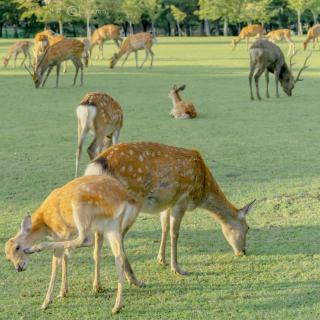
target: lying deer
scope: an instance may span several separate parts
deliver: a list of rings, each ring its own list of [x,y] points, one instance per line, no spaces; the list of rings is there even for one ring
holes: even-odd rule
[[[249,38],[252,37],[258,37],[258,38],[262,36],[264,32],[264,28],[262,25],[252,24],[254,25],[249,25],[241,29],[241,30],[238,37],[234,38],[232,41],[232,47],[233,51],[236,47],[236,46],[241,40],[246,39],[247,43],[247,49],[248,51],[249,43]]]
[[[318,38],[320,34],[320,24],[316,24],[308,30],[307,37],[305,41],[303,43],[304,50],[306,50],[308,42],[310,42],[312,39],[313,44],[313,48],[315,48],[315,43],[318,42]]]
[[[107,94],[103,93],[95,92],[86,94],[80,103],[76,110],[78,122],[78,146],[76,156],[76,171],[75,176],[78,177],[80,159],[82,147],[86,136],[90,130],[93,132],[94,138],[87,150],[88,153],[91,160],[105,148],[108,148],[112,144],[118,143],[120,131],[123,125],[123,113],[120,104]]]
[[[246,222],[246,216],[253,206],[254,201],[239,210],[228,200],[213,177],[200,154],[196,151],[173,147],[151,142],[136,142],[134,143],[122,143],[112,146],[96,157],[87,168],[85,175],[111,175],[121,182],[135,198],[138,206],[143,212],[152,213],[161,213],[162,236],[158,260],[159,264],[165,264],[165,251],[167,234],[170,227],[171,245],[171,270],[182,275],[187,274],[177,263],[177,243],[181,221],[186,211],[193,210],[198,207],[208,210],[214,219],[220,223],[224,235],[238,257],[246,254],[246,235],[249,228]]]
[[[21,63],[21,67],[22,66],[27,58],[29,59],[29,65],[31,65],[31,56],[29,51],[31,44],[31,42],[27,41],[18,41],[13,45],[9,47],[7,57],[4,57],[3,60],[4,67],[8,67],[7,66],[11,58],[13,57],[14,63],[14,68],[16,68],[16,60],[20,53],[22,53],[24,54],[24,58]]]
[[[75,85],[79,69],[81,70],[81,85],[83,85],[83,65],[81,60],[83,56],[84,49],[84,45],[81,41],[74,39],[69,39],[65,38],[51,46],[49,46],[41,57],[32,74],[30,70],[26,68],[30,74],[34,82],[36,89],[40,86],[43,87],[51,72],[54,67],[56,67],[57,74],[56,81],[56,87],[58,87],[59,78],[61,63],[68,60],[72,61],[74,65],[76,70],[73,85]],[[44,75],[47,70],[47,72],[44,79]]]
[[[292,39],[291,34],[291,30],[289,29],[277,29],[279,30],[274,30],[269,32],[266,36],[266,37],[268,40],[273,42],[285,40],[289,43],[289,50],[287,54],[288,57],[292,51],[292,54],[296,53],[295,52],[295,44]]]
[[[73,180],[61,188],[54,190],[31,216],[27,216],[22,222],[20,231],[6,243],[5,248],[6,258],[12,262],[18,272],[26,270],[29,263],[29,254],[46,250],[53,250],[52,269],[50,283],[41,309],[46,309],[53,300],[53,295],[58,268],[62,261],[62,280],[60,296],[64,297],[68,291],[67,276],[67,265],[68,259],[67,250],[92,245],[92,231],[100,235],[105,233],[109,241],[115,260],[118,277],[118,288],[116,301],[111,313],[117,313],[123,306],[123,296],[124,274],[129,278],[132,270],[125,253],[123,245],[123,237],[136,219],[139,210],[133,198],[119,182],[112,177],[102,176],[86,176]],[[103,239],[101,235],[94,253],[94,257],[96,264],[94,286],[100,285],[99,269],[101,250]],[[54,242],[37,243],[45,237],[52,237]],[[77,238],[71,240],[77,233]]]
[[[115,25],[109,24],[110,25],[105,25],[99,28],[94,31],[91,37],[90,48],[90,57],[91,55],[92,50],[97,44],[98,46],[98,54],[96,58],[97,59],[99,59],[101,54],[101,59],[104,59],[103,52],[103,46],[105,41],[109,39],[113,40],[117,47],[120,47],[121,41],[122,43],[122,39],[120,36],[120,29],[119,27]]]
[[[257,99],[262,100],[259,91],[259,79],[262,74],[265,73],[266,81],[266,98],[270,97],[268,88],[269,86],[269,72],[274,73],[276,81],[276,96],[279,97],[278,83],[279,81],[285,93],[289,96],[291,96],[295,85],[298,81],[302,81],[304,79],[300,79],[301,73],[308,67],[306,64],[311,54],[306,59],[295,80],[292,71],[292,59],[297,52],[291,56],[290,62],[290,66],[288,66],[281,50],[277,45],[267,40],[259,39],[250,47],[250,70],[249,79],[251,99],[254,100],[252,85],[252,80],[253,74],[255,82]]]
[[[145,58],[140,67],[141,69],[144,65],[150,54],[151,58],[150,68],[152,68],[154,56],[153,50],[152,52],[151,47],[156,41],[150,33],[146,32],[141,32],[130,36],[125,39],[122,44],[118,52],[114,54],[110,60],[110,69],[114,68],[119,59],[125,54],[125,57],[121,66],[123,67],[129,56],[133,51],[135,54],[136,67],[138,68],[138,50],[145,50],[146,54]]]
[[[186,85],[181,85],[183,86],[177,87],[175,84],[170,91],[168,97],[172,99],[173,107],[170,113],[170,115],[177,119],[188,119],[197,117],[197,113],[195,108],[193,104],[191,102],[183,101],[180,96],[179,92],[185,89]]]

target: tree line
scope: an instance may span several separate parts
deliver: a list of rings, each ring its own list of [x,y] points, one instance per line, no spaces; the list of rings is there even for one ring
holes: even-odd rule
[[[264,24],[267,29],[271,29],[287,27],[301,35],[306,28],[317,23],[320,12],[320,0],[10,0],[0,0],[0,37],[8,37],[8,28],[13,30],[12,37],[30,37],[46,26],[50,26],[54,31],[72,36],[85,36],[90,37],[92,30],[103,24],[112,23],[122,26],[124,34],[150,30],[155,34],[176,35],[221,35],[230,35],[237,34],[242,26],[246,24],[259,23]]]

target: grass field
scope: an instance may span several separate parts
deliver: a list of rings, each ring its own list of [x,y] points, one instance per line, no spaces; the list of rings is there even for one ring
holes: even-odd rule
[[[1,125],[0,130],[0,251],[4,253],[4,242],[17,232],[22,218],[33,211],[51,190],[73,178],[76,143],[75,107],[86,92],[103,91],[110,94],[122,104],[125,114],[124,127],[120,137],[120,141],[150,140],[199,150],[229,198],[239,207],[256,198],[257,204],[249,216],[248,255],[243,258],[234,257],[231,249],[224,239],[218,224],[206,212],[199,210],[188,213],[183,221],[179,241],[179,259],[182,266],[191,273],[185,277],[176,276],[155,262],[160,238],[159,216],[141,214],[126,238],[127,253],[138,277],[146,281],[148,287],[141,289],[125,287],[125,307],[114,319],[319,319],[320,313],[320,201],[319,123],[320,53],[316,50],[311,59],[311,68],[304,73],[305,80],[297,85],[292,97],[287,97],[281,90],[281,99],[276,99],[273,77],[270,83],[272,99],[260,101],[249,101],[248,72],[248,54],[243,43],[232,53],[228,38],[189,38],[173,39],[161,38],[155,49],[155,69],[134,69],[133,56],[125,68],[107,69],[105,61],[95,62],[85,71],[84,87],[72,87],[73,68],[61,77],[59,89],[54,88],[55,77],[51,76],[45,88],[36,90],[24,69],[0,68]],[[40,311],[49,280],[51,261],[51,253],[34,254],[27,271],[18,274],[1,253],[0,260],[0,319],[105,319],[110,317],[116,290],[116,275],[113,258],[109,248],[103,251],[102,273],[104,290],[101,294],[92,293],[91,284],[93,274],[92,249],[74,250],[70,260],[70,291],[67,298],[61,300],[57,298],[48,310]],[[200,114],[199,118],[191,121],[180,121],[169,118],[171,102],[168,98],[169,87],[175,83],[188,85],[183,96],[194,102]],[[0,57],[4,53],[11,41],[1,40],[0,45]],[[105,55],[109,57],[115,50],[113,43],[105,46]],[[297,56],[296,68],[301,64],[306,53],[301,51]],[[83,153],[81,167],[83,171],[89,158]],[[280,44],[286,53],[288,44]],[[264,76],[260,86],[264,94]],[[297,46],[301,48],[301,38]]]

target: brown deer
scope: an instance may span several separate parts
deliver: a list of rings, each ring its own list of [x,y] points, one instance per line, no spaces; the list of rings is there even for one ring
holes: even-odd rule
[[[120,132],[123,125],[123,112],[120,104],[107,94],[96,92],[85,94],[85,96],[76,110],[78,122],[78,144],[76,156],[76,171],[75,176],[78,177],[80,159],[82,147],[86,136],[90,130],[93,132],[94,138],[87,150],[89,156],[91,160],[105,148],[107,148],[112,144],[118,143]]]
[[[246,222],[246,216],[253,206],[254,201],[250,203],[241,209],[237,209],[226,197],[210,172],[199,152],[150,142],[134,142],[132,143],[122,143],[112,146],[97,156],[87,168],[85,175],[110,175],[116,178],[135,198],[139,207],[143,212],[152,213],[161,212],[162,238],[158,258],[159,264],[165,264],[165,250],[167,233],[170,227],[171,245],[171,270],[182,275],[187,274],[177,263],[177,243],[181,221],[186,211],[192,210],[198,207],[208,210],[214,219],[220,223],[224,235],[238,257],[246,254],[246,235],[249,228]]]
[[[312,40],[313,44],[313,48],[315,48],[315,43],[318,42],[318,38],[320,34],[320,24],[316,24],[308,30],[307,37],[305,41],[303,43],[304,50],[306,50],[308,42]]]
[[[14,63],[14,68],[16,68],[16,60],[20,53],[24,53],[24,57],[21,63],[21,67],[22,66],[27,58],[29,59],[29,65],[31,65],[31,56],[29,51],[31,44],[31,42],[27,41],[18,41],[13,45],[9,47],[7,57],[4,57],[3,60],[4,67],[8,67],[7,66],[11,58],[13,57]]]
[[[37,64],[33,74],[31,72],[28,68],[26,68],[32,77],[36,88],[40,86],[43,87],[50,74],[50,73],[55,66],[57,71],[56,83],[56,87],[58,87],[60,69],[61,63],[68,60],[72,61],[76,69],[73,85],[75,85],[79,69],[81,70],[81,85],[83,85],[83,65],[81,60],[83,56],[84,49],[84,45],[81,41],[74,39],[67,39],[67,38],[58,42],[51,46],[49,46],[39,60]],[[44,79],[44,75],[47,70],[47,72]]]
[[[90,46],[90,57],[91,55],[92,50],[97,44],[98,46],[98,54],[96,58],[97,59],[99,59],[101,54],[101,59],[104,59],[103,52],[103,48],[104,42],[110,39],[113,40],[117,47],[120,47],[121,41],[122,43],[122,39],[120,36],[120,28],[115,25],[110,24],[102,26],[94,31],[91,37]]]
[[[60,297],[64,297],[68,290],[67,276],[68,250],[92,245],[92,232],[96,232],[96,244],[94,256],[96,265],[95,272],[94,289],[100,288],[100,276],[99,272],[101,249],[103,242],[102,234],[105,233],[109,241],[115,260],[118,277],[118,288],[116,301],[111,313],[116,313],[123,307],[123,296],[124,274],[128,279],[132,278],[132,270],[125,253],[123,243],[124,236],[136,219],[139,210],[134,199],[118,181],[111,177],[103,176],[86,176],[73,180],[62,187],[51,192],[42,204],[31,216],[27,216],[22,222],[20,231],[6,243],[5,248],[6,258],[12,262],[18,272],[26,270],[29,263],[29,254],[46,250],[53,250],[52,267],[50,283],[41,309],[46,309],[53,300],[53,294],[59,265],[62,261],[62,282],[60,292]],[[54,242],[47,242],[37,243],[46,237],[52,237]]]
[[[269,32],[266,36],[266,37],[268,40],[273,42],[285,40],[289,43],[289,49],[287,55],[288,57],[290,54],[290,53],[294,54],[295,52],[295,44],[292,39],[291,34],[291,30],[289,29],[277,29],[279,30],[274,30]]]
[[[249,81],[251,97],[251,100],[254,100],[252,85],[252,78],[254,74],[257,98],[261,101],[261,97],[259,91],[259,78],[265,71],[266,83],[266,98],[270,97],[268,88],[269,86],[269,72],[274,73],[276,81],[276,96],[279,97],[278,83],[279,81],[285,93],[289,96],[291,96],[295,85],[298,81],[303,81],[300,78],[302,71],[309,67],[306,64],[311,54],[307,56],[307,57],[295,80],[292,71],[292,58],[296,55],[297,51],[291,57],[290,62],[290,66],[288,66],[281,50],[277,45],[267,40],[259,39],[250,47],[250,66]]]
[[[141,69],[144,65],[150,54],[151,58],[150,68],[152,68],[154,56],[153,50],[152,52],[151,47],[156,41],[150,33],[142,32],[137,34],[129,36],[123,41],[121,46],[118,52],[114,54],[110,60],[110,69],[114,68],[119,59],[125,54],[125,57],[121,66],[123,67],[129,56],[133,51],[135,54],[136,67],[138,68],[138,50],[145,50],[146,54],[145,58],[140,67]]]
[[[168,96],[172,99],[173,107],[170,113],[171,116],[177,119],[188,119],[197,117],[197,113],[195,108],[193,104],[191,102],[183,101],[180,96],[180,91],[184,90],[186,86],[187,85],[183,85],[179,87],[178,88],[175,84],[170,91]]]
[[[262,36],[264,32],[264,28],[262,25],[252,24],[254,25],[249,25],[241,29],[239,36],[237,37],[232,40],[232,47],[233,51],[236,47],[236,46],[241,40],[246,39],[247,43],[247,49],[248,51],[249,43],[249,38],[252,37],[258,37],[258,38]]]

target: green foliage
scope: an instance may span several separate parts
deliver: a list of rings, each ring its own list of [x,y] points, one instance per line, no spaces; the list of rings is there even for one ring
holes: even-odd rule
[[[170,7],[172,14],[174,18],[177,23],[180,23],[186,18],[187,14],[175,6],[173,5],[170,6]]]
[[[239,20],[244,21],[251,23],[255,21],[258,21],[262,23],[269,22],[271,18],[277,14],[279,10],[271,9],[271,6],[272,0],[260,0],[258,1],[245,1],[242,6],[241,14]]]

